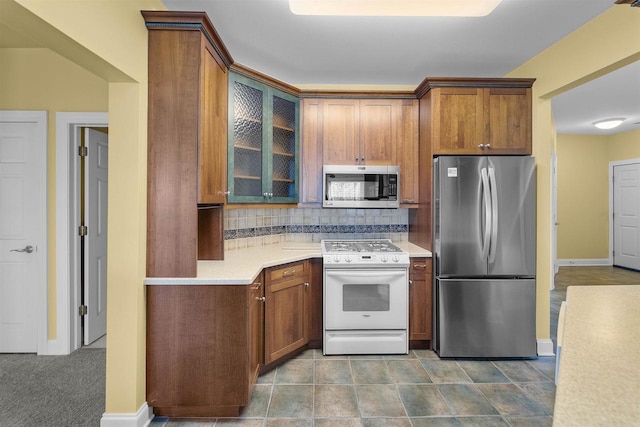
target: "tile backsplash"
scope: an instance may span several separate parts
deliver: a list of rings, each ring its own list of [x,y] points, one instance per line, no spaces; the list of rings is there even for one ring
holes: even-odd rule
[[[226,209],[224,215],[224,231],[225,251],[249,247],[267,245],[283,242],[319,242],[323,239],[340,239],[344,238],[355,239],[386,238],[395,241],[406,241],[408,237],[408,209],[333,209],[311,208],[260,208],[256,209]]]

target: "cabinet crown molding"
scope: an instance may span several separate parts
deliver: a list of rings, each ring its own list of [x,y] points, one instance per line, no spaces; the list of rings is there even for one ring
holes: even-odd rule
[[[227,67],[230,68],[234,61],[231,55],[205,12],[190,12],[158,11],[144,10],[140,12],[145,20],[145,24],[148,30],[154,30],[158,29],[167,30],[185,30],[192,29],[195,31],[201,31],[209,41]]]
[[[419,98],[431,89],[439,87],[451,87],[498,88],[503,87],[514,88],[518,87],[523,88],[531,88],[536,79],[534,78],[483,78],[461,77],[427,77],[419,84],[415,91],[416,96]]]

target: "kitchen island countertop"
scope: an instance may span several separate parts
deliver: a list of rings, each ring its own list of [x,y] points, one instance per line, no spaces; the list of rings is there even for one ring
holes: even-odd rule
[[[218,261],[198,261],[197,272],[197,278],[165,278],[157,277],[145,279],[145,285],[247,285],[252,283],[262,269],[270,267],[311,258],[322,258],[320,243],[292,242],[285,242],[266,246],[257,246],[238,250],[225,251],[225,259]],[[412,257],[432,257],[431,252],[409,242],[392,242],[408,253]]]
[[[553,426],[625,426],[638,425],[640,415],[640,285],[606,285],[602,286],[568,286],[560,363],[553,418]]]

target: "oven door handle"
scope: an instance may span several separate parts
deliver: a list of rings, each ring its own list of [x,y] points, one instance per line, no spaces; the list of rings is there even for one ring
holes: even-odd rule
[[[408,275],[406,269],[375,269],[365,270],[339,269],[332,269],[334,270],[327,269],[325,272],[327,276],[338,277],[371,277],[392,276],[397,276],[399,277]]]

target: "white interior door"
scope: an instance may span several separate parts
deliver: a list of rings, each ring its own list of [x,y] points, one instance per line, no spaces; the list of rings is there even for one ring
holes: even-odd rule
[[[43,166],[46,155],[46,137],[43,143],[40,133],[42,125],[37,122],[25,120],[8,112],[1,112],[0,117],[0,353],[7,352],[33,353],[38,351],[38,310],[42,309],[36,301],[45,297],[37,295],[40,290],[46,291],[46,232],[43,228],[46,205],[46,167]]]
[[[87,234],[85,238],[85,261],[84,292],[87,309],[84,326],[84,345],[87,345],[106,334],[106,320],[107,306],[106,302],[107,290],[107,206],[108,184],[108,135],[102,132],[86,128],[84,138],[87,154],[85,158],[85,226],[87,226]]]
[[[614,250],[613,265],[640,270],[640,163],[634,163],[613,167],[613,206]]]

